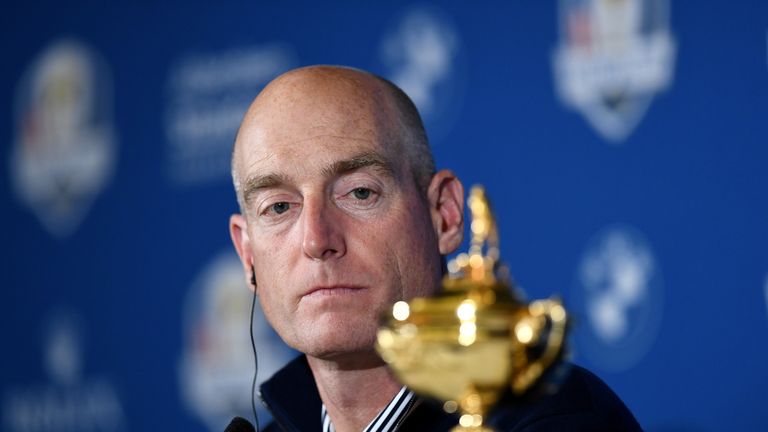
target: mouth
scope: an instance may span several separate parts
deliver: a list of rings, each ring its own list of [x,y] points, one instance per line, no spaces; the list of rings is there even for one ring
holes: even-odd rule
[[[321,298],[332,296],[344,296],[357,294],[365,290],[366,287],[345,285],[336,285],[332,286],[321,286],[313,287],[301,297],[306,299]]]

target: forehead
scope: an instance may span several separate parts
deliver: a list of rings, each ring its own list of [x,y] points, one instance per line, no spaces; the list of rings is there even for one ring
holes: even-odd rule
[[[396,166],[404,160],[398,119],[392,101],[376,83],[343,78],[324,77],[319,80],[315,79],[287,80],[265,90],[255,101],[246,115],[237,138],[236,162],[240,172],[246,173],[267,168],[278,169],[308,169],[315,165],[319,166],[362,153],[379,153]]]

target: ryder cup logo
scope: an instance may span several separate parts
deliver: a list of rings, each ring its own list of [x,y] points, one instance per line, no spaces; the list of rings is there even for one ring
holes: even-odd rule
[[[180,363],[179,373],[181,393],[188,408],[199,416],[211,431],[221,431],[234,416],[245,416],[251,412],[251,385],[254,369],[254,362],[249,331],[250,308],[252,301],[252,292],[246,284],[242,267],[236,255],[228,252],[220,255],[211,262],[194,283],[186,300],[184,323],[185,333],[184,350]],[[254,339],[258,353],[258,385],[287,363],[295,354],[279,338],[265,319],[257,300],[253,323]],[[268,421],[267,413],[257,401],[260,422]]]
[[[583,318],[576,330],[577,350],[582,353],[598,368],[608,371],[619,371],[629,369],[640,361],[654,342],[661,321],[663,296],[660,271],[647,241],[639,231],[626,226],[613,226],[599,233],[589,242],[578,269],[575,297],[576,315]]]
[[[655,94],[666,88],[672,80],[675,46],[669,28],[669,8],[667,0],[560,0],[560,24],[561,40],[554,56],[554,68],[558,92],[564,104],[580,111],[603,137],[614,142],[620,142],[628,136],[643,116]]]
[[[381,58],[386,70],[385,76],[401,88],[413,101],[420,113],[431,138],[437,140],[446,135],[460,108],[461,92],[465,79],[459,35],[448,16],[434,7],[419,6],[406,11],[384,37],[381,47]]]
[[[112,174],[115,156],[115,139],[113,129],[111,83],[107,66],[98,55],[82,44],[71,40],[62,40],[49,47],[34,63],[22,79],[16,93],[16,134],[12,150],[10,171],[17,194],[22,202],[30,207],[49,232],[64,237],[74,231],[85,216],[97,194],[101,192]]]
[[[83,325],[78,315],[68,312],[55,314],[47,323],[44,336],[44,364],[48,377],[47,381],[7,390],[3,396],[2,413],[3,420],[1,430],[12,432],[43,432],[66,431],[95,432],[120,431],[127,430],[124,412],[121,401],[111,381],[103,377],[93,376],[84,376],[83,357],[84,348]]]

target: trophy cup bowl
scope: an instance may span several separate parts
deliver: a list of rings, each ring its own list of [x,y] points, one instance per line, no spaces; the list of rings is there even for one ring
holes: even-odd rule
[[[460,255],[448,265],[450,273],[443,279],[443,290],[438,296],[397,302],[385,317],[377,335],[377,350],[401,381],[415,392],[444,402],[443,407],[447,412],[460,412],[459,424],[453,431],[492,431],[484,423],[484,417],[505,392],[509,391],[518,396],[529,390],[560,358],[564,348],[567,313],[558,299],[540,300],[527,304],[512,295],[512,285],[497,278],[498,244],[495,223],[482,187],[474,186],[468,200],[472,216],[472,243],[469,253]]]

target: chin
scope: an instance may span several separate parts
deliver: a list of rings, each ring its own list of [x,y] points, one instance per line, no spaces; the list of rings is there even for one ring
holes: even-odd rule
[[[304,336],[302,346],[296,348],[310,356],[326,360],[335,360],[360,356],[365,357],[371,354],[375,354],[374,346],[376,335],[376,327],[371,328],[370,324],[367,326],[358,326],[350,325],[349,327],[341,329],[335,329],[328,327],[321,329],[317,326],[314,328],[319,331],[308,332]]]

